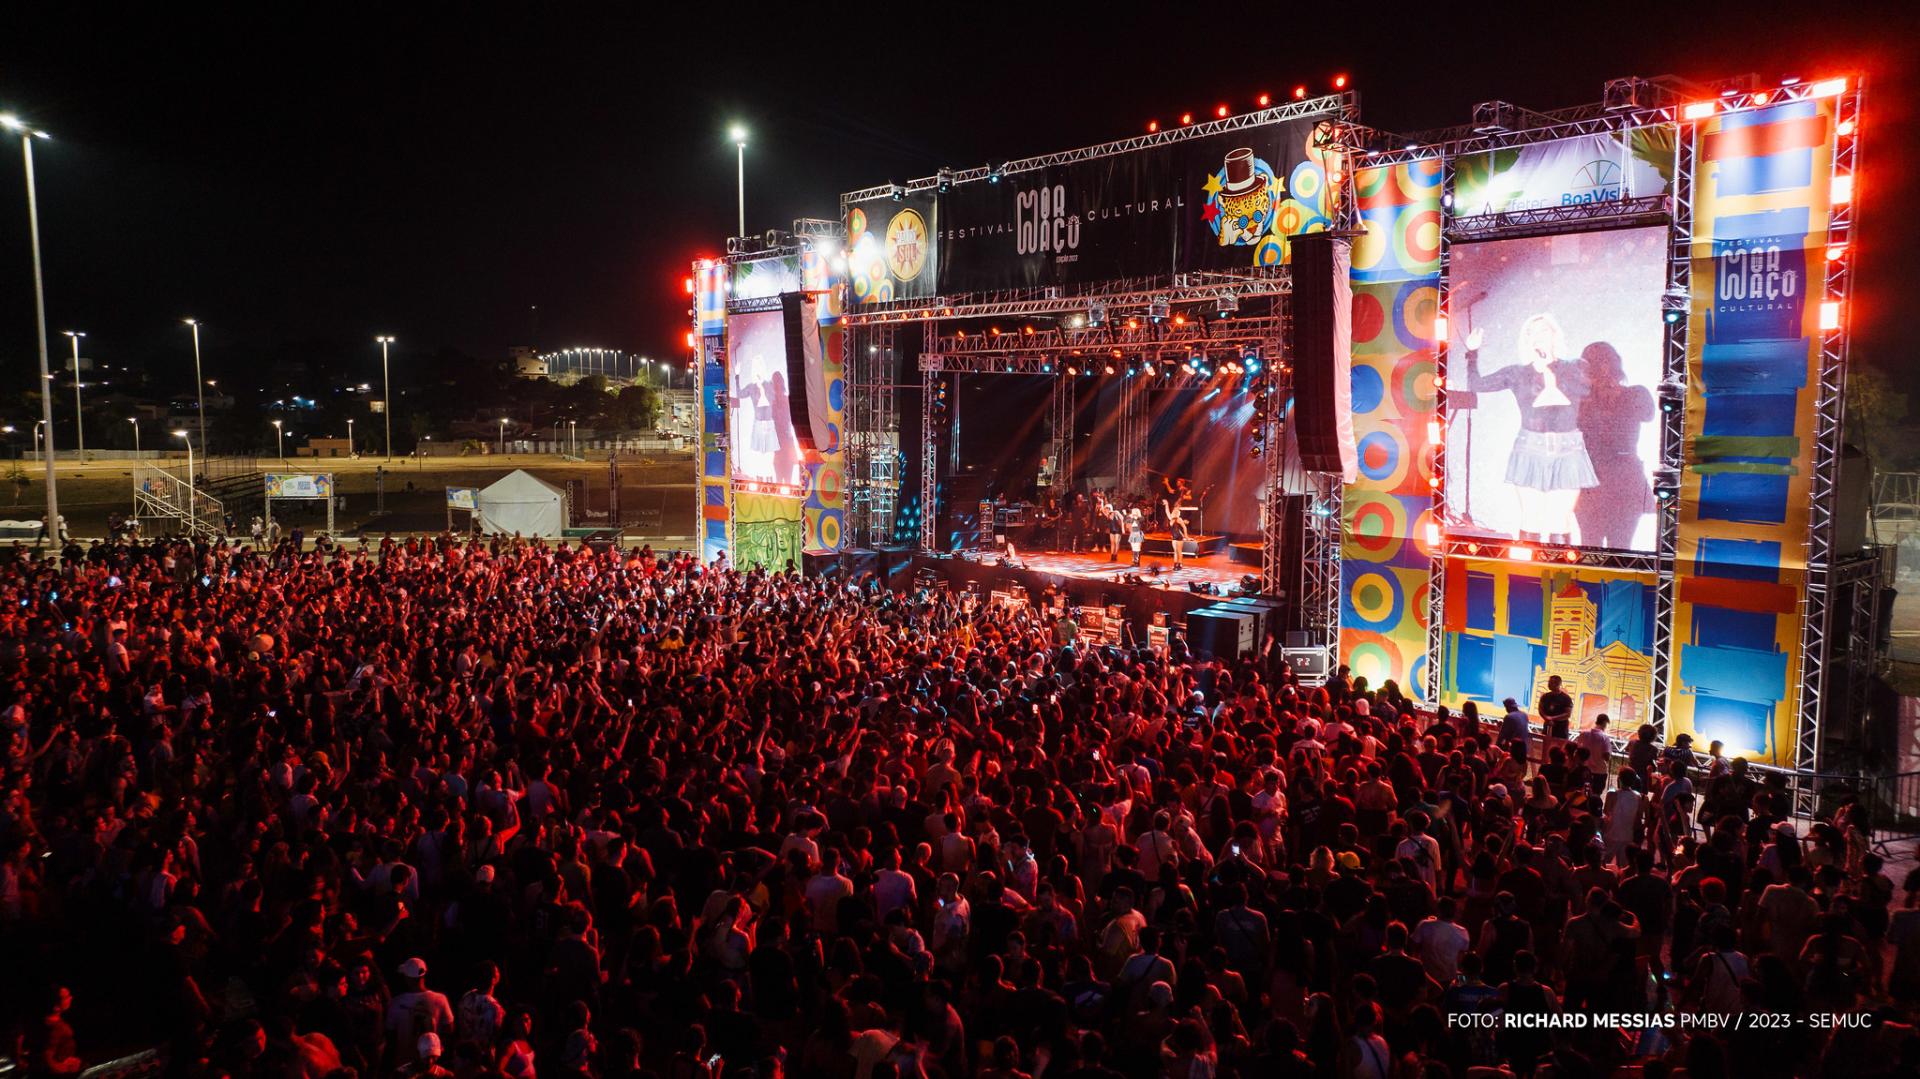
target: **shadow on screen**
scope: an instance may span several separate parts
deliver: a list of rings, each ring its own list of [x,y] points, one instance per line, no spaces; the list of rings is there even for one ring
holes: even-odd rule
[[[1639,457],[1640,428],[1655,417],[1655,399],[1648,388],[1627,383],[1621,356],[1610,343],[1596,342],[1584,347],[1580,359],[1589,384],[1589,394],[1582,403],[1578,425],[1599,484],[1583,492],[1574,509],[1584,545],[1612,548],[1630,548],[1641,517],[1651,511],[1653,494],[1645,463]]]

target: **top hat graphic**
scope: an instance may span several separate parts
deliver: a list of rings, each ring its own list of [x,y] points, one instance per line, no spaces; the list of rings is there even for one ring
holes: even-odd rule
[[[1266,176],[1255,169],[1255,159],[1251,148],[1237,148],[1226,155],[1224,166],[1225,179],[1222,194],[1228,197],[1237,197],[1258,191],[1266,185]]]

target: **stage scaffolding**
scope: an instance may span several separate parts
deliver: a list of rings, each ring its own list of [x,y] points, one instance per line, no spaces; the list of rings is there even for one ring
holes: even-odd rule
[[[850,534],[856,545],[874,546],[891,542],[904,462],[901,451],[899,414],[896,401],[901,357],[901,340],[914,341],[919,334],[889,325],[849,325],[842,336],[843,365],[848,387],[846,476]]]

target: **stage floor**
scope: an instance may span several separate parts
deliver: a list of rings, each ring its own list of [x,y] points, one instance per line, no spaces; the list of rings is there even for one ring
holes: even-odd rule
[[[1131,552],[1123,547],[1121,561],[1109,562],[1105,553],[1083,554],[1019,551],[1019,561],[1023,567],[1034,572],[1092,580],[1111,581],[1124,574],[1138,573],[1145,584],[1184,589],[1195,583],[1214,584],[1229,592],[1248,574],[1258,576],[1259,568],[1233,562],[1227,554],[1186,558],[1180,571],[1173,571],[1171,558],[1165,555],[1144,555],[1139,567],[1131,566]],[[997,550],[957,551],[957,557],[982,565],[996,565],[1001,557]],[[1161,571],[1157,577],[1150,573],[1155,566]]]

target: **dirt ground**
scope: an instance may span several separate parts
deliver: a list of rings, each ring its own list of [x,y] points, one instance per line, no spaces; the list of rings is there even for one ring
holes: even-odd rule
[[[609,471],[605,459],[576,462],[552,455],[510,454],[471,458],[396,459],[384,478],[384,514],[376,514],[376,467],[388,464],[383,458],[258,460],[262,472],[332,472],[336,491],[347,503],[335,513],[335,527],[344,533],[371,524],[371,531],[436,531],[446,526],[444,487],[486,487],[517,468],[564,488],[570,480],[582,481],[590,508],[605,509]],[[631,538],[668,539],[692,537],[696,491],[692,454],[665,454],[648,457],[622,457],[619,465],[623,517],[632,522],[626,531]],[[115,461],[59,464],[57,484],[61,510],[71,534],[82,537],[105,536],[110,515],[132,511],[133,462]],[[0,518],[36,520],[44,513],[44,473],[36,463],[25,460],[16,474],[9,466],[0,485]],[[316,527],[325,523],[324,505],[276,502],[274,514],[288,526]]]

